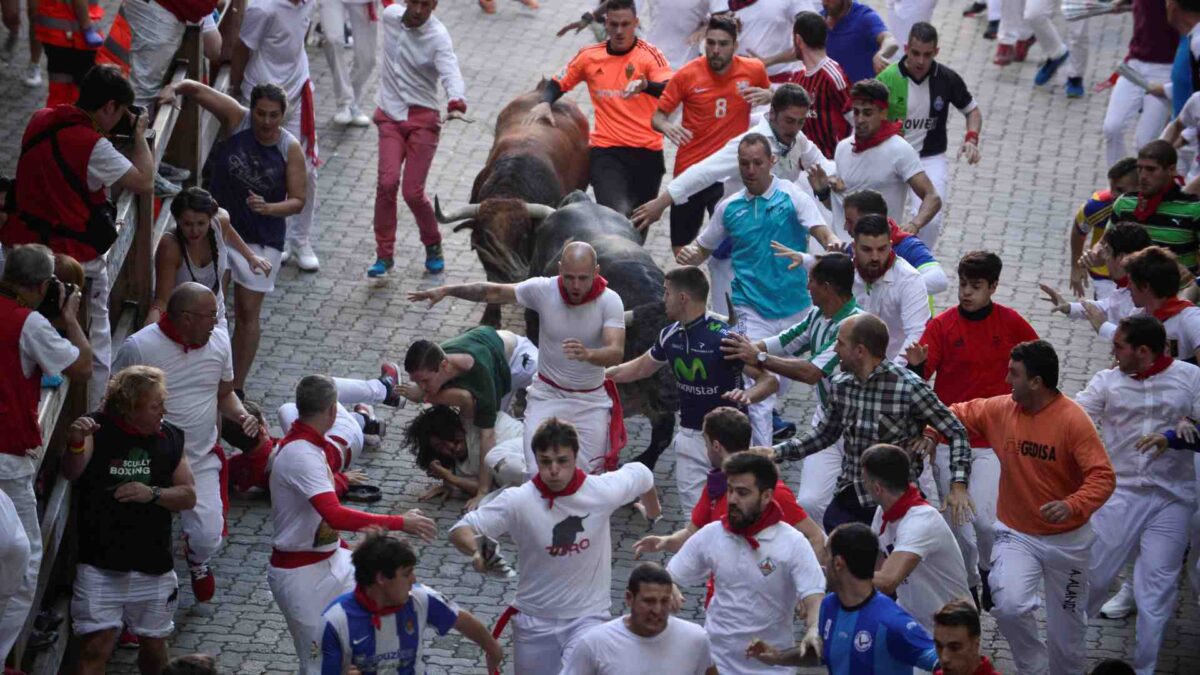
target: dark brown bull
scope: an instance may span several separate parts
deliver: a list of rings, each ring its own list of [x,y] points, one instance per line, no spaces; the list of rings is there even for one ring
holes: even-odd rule
[[[437,204],[436,215],[442,224],[463,221],[453,231],[470,230],[472,247],[477,253],[489,281],[497,283],[515,283],[527,279],[534,242],[533,233],[537,223],[548,216],[567,193],[586,188],[588,181],[588,147],[589,127],[587,119],[575,103],[561,99],[553,105],[554,124],[522,125],[528,111],[541,100],[544,79],[535,89],[514,99],[499,113],[494,133],[494,143],[486,163],[474,181],[469,205],[445,215]],[[483,323],[499,326],[500,306],[489,305],[483,317]]]

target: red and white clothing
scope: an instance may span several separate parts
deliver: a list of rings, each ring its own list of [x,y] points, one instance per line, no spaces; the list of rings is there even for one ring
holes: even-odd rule
[[[1191,303],[1177,298],[1172,298],[1151,314],[1162,322],[1167,335],[1167,353],[1173,357],[1186,360],[1195,358],[1196,351],[1200,349],[1200,309]],[[1115,311],[1129,311],[1125,316],[1115,317],[1111,308],[1108,320],[1102,325],[1098,332],[1102,338],[1110,341],[1115,334],[1120,320],[1126,316],[1146,313],[1144,309],[1134,307],[1130,298],[1127,305],[1121,302]],[[1121,298],[1129,298],[1128,288],[1121,288],[1113,295],[1124,294]],[[1072,317],[1074,318],[1074,302],[1072,308]]]
[[[1200,418],[1200,367],[1164,357],[1144,373],[1132,376],[1114,368],[1098,372],[1075,399],[1100,427],[1118,483],[1114,494],[1090,519],[1096,539],[1091,548],[1089,583],[1097,592],[1089,597],[1087,616],[1096,616],[1105,599],[1104,593],[1126,562],[1135,556],[1133,579],[1138,614],[1134,665],[1139,675],[1153,674],[1166,626],[1174,611],[1179,576],[1188,542],[1189,521],[1195,508],[1196,484],[1193,453],[1168,450],[1156,459],[1153,452],[1143,453],[1134,446],[1140,437],[1172,429],[1181,417]]]
[[[810,596],[825,594],[825,576],[807,539],[790,525],[775,523],[748,537],[728,531],[723,522],[713,522],[697,531],[669,562],[666,568],[680,586],[700,584],[711,574],[715,577],[715,593],[707,611],[704,625],[712,646],[713,656],[720,673],[734,675],[758,673],[790,673],[793,669],[768,666],[745,657],[746,646],[754,639],[761,639],[780,650],[794,647],[793,618],[797,603]]]
[[[896,589],[899,605],[932,634],[934,626],[933,615],[949,601],[970,597],[964,560],[951,529],[937,509],[924,503],[910,507],[898,520],[883,523],[884,510],[878,506],[871,527],[879,536],[880,550],[886,555],[904,552],[915,555],[921,560]]]
[[[375,66],[380,5],[376,0],[321,0],[320,5],[320,21],[325,36],[324,49],[330,69],[335,105],[339,108],[356,108],[366,92],[366,86]],[[353,36],[353,66],[348,72],[343,55],[343,36],[348,22]]]
[[[910,264],[902,258],[895,256],[886,272],[873,282],[868,283],[856,268],[853,288],[855,301],[863,311],[876,315],[887,325],[889,336],[886,357],[899,363],[907,362],[903,354],[906,347],[920,339],[931,316],[930,303],[923,276]]]
[[[814,0],[759,0],[749,3],[726,0],[709,0],[709,14],[732,11],[740,23],[738,38],[738,54],[745,56],[772,56],[793,50],[791,28],[797,14],[804,11],[816,12],[820,11],[820,4]],[[793,61],[768,67],[768,74],[781,82],[786,81],[786,75],[797,68]],[[730,6],[739,6],[735,10]]]
[[[710,0],[654,0],[650,8],[652,16],[646,38],[649,43],[657,47],[667,59],[672,70],[677,70],[694,58],[700,56],[699,45],[689,43],[689,39],[699,27],[705,25]],[[639,14],[644,10],[644,3],[640,3]]]
[[[569,305],[560,286],[560,278],[556,277],[533,277],[516,285],[517,303],[539,314],[539,337],[538,376],[527,392],[524,443],[527,471],[533,474],[536,465],[531,446],[532,437],[541,421],[551,417],[558,417],[572,423],[579,432],[580,446],[577,465],[589,473],[603,469],[603,459],[610,449],[610,425],[613,402],[605,388],[604,367],[565,358],[562,345],[565,339],[578,339],[590,350],[603,347],[603,333],[606,328],[625,328],[623,301],[613,290],[606,288],[593,299],[578,305]]]
[[[165,372],[168,390],[165,420],[184,430],[184,450],[195,481],[196,503],[193,508],[180,514],[190,564],[206,563],[219,550],[225,525],[220,473],[225,459],[218,445],[219,438],[218,389],[222,383],[233,380],[232,350],[228,332],[216,327],[203,347],[188,347],[167,336],[159,322],[145,327],[127,338],[114,359],[114,370],[118,371],[132,365],[145,365],[159,368]]]
[[[843,197],[857,190],[869,188],[881,193],[887,204],[888,216],[897,219],[905,217],[909,188],[908,181],[925,170],[918,153],[901,135],[895,135],[876,145],[860,152],[854,150],[856,138],[852,136],[838,142],[834,155],[836,174],[846,183],[843,192],[832,192],[833,218],[832,222],[835,234],[844,241],[851,240],[845,229]],[[925,238],[927,226],[917,235],[932,248],[933,244]]]
[[[815,144],[826,158],[832,159],[838,143],[850,134],[851,126],[845,115],[850,106],[849,79],[841,65],[829,57],[824,57],[815,69],[809,70],[801,63],[800,69],[792,74],[790,81],[801,85],[812,97],[812,106],[803,129],[804,134]]]
[[[652,637],[643,637],[632,632],[626,622],[628,617],[622,616],[588,630],[580,640],[562,671],[563,675],[660,675],[668,664],[671,673],[681,675],[702,675],[714,664],[708,637],[702,626],[671,616],[662,632]]]
[[[1116,289],[1106,297],[1093,301],[1088,301],[1099,307],[1106,314],[1106,321],[1098,332],[1103,339],[1111,341],[1120,320],[1133,314],[1137,309],[1133,302],[1127,283],[1118,283]],[[1083,302],[1071,302],[1069,309],[1068,317],[1077,320],[1087,320]]]
[[[585,629],[608,620],[611,603],[612,545],[609,520],[612,513],[653,488],[653,475],[643,464],[635,462],[603,475],[590,476],[579,471],[564,491],[552,494],[538,478],[503,491],[491,501],[463,517],[451,530],[466,527],[495,539],[507,533],[516,544],[520,570],[519,580],[512,606],[519,612],[514,619],[514,672],[531,675],[557,675]]]

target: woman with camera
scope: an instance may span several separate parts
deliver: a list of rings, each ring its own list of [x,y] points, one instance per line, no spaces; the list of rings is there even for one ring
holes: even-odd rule
[[[256,255],[232,226],[229,213],[220,208],[210,193],[198,186],[184,189],[173,201],[170,208],[176,224],[172,230],[165,232],[157,247],[155,259],[157,285],[154,299],[144,325],[157,323],[165,310],[171,292],[181,283],[192,281],[212,289],[217,299],[218,325],[227,329],[224,289],[226,273],[229,269],[228,247],[232,247],[246,260],[252,272],[266,277],[270,275],[274,265],[265,257]]]

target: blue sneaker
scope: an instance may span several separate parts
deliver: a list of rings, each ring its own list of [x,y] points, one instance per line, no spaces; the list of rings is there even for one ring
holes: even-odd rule
[[[1067,80],[1065,89],[1067,98],[1082,98],[1085,94],[1082,77],[1069,77]]]
[[[60,375],[53,375],[43,374],[41,378],[41,387],[55,389],[61,386],[65,379]]]
[[[785,420],[780,416],[778,412],[772,411],[772,440],[778,442],[790,438],[796,434],[796,424]]]
[[[445,266],[441,243],[437,244],[429,245],[425,247],[426,254],[425,267],[429,273],[439,273],[443,271]]]
[[[367,276],[371,278],[376,278],[386,275],[394,266],[394,260],[390,258],[386,259],[378,258],[375,263],[368,268],[367,272]]]
[[[1035,86],[1041,86],[1047,84],[1053,77],[1057,71],[1066,61],[1070,53],[1065,51],[1063,55],[1057,58],[1048,59],[1041,64],[1035,76],[1034,82]]]

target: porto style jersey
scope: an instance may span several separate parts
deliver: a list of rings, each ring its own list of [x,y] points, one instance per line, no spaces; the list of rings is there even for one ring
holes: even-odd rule
[[[877,591],[873,591],[871,596],[859,606],[843,607],[835,593],[828,594],[821,603],[819,624],[823,644],[822,657],[831,675],[910,675],[914,668],[930,672],[939,666],[939,661],[932,637],[918,622],[895,602]]]

